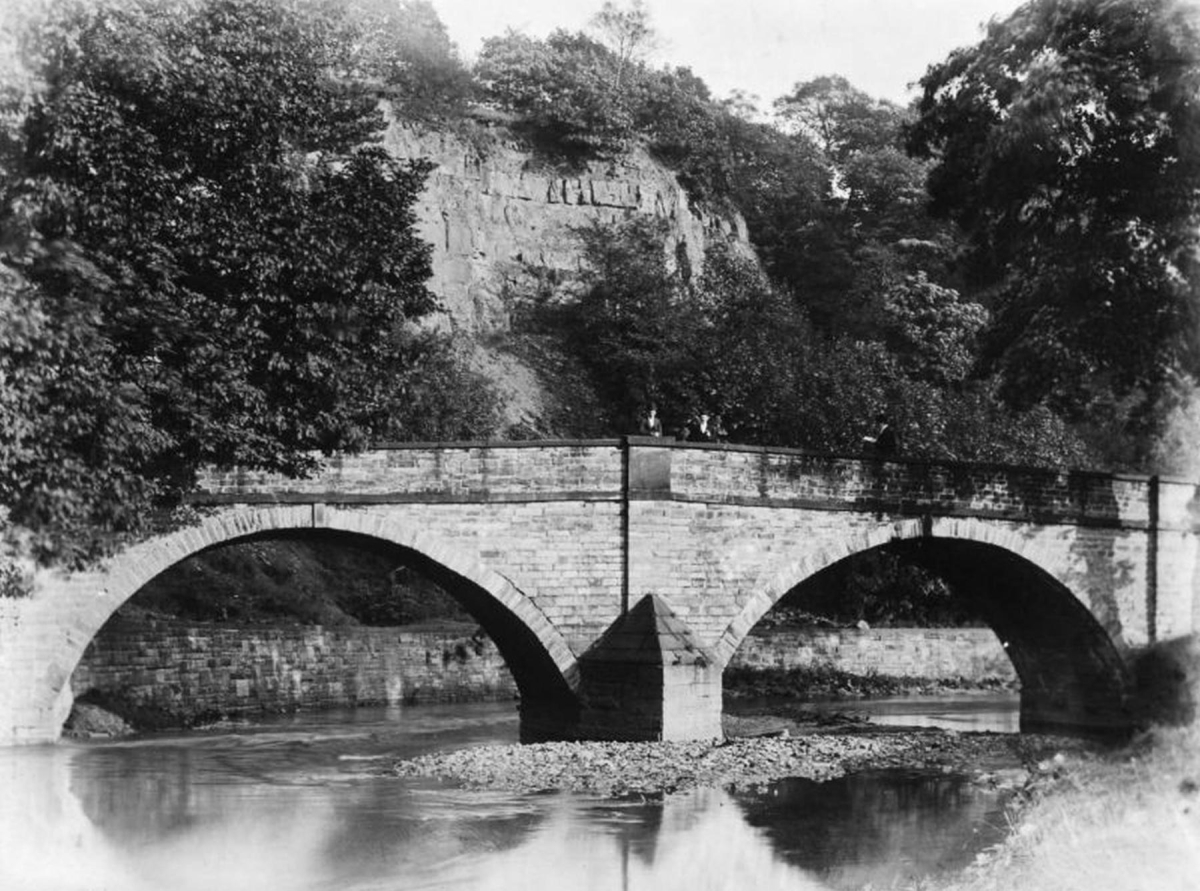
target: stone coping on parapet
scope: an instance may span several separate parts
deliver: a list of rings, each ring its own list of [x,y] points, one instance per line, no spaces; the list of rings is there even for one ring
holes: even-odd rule
[[[355,453],[336,453],[306,476],[293,478],[267,471],[209,470],[187,500],[191,504],[439,504],[672,501],[764,507],[989,518],[1025,522],[1188,531],[1198,529],[1195,484],[1169,484],[1153,476],[965,462],[838,456],[804,450],[726,443],[696,443],[632,436],[618,439],[493,441],[396,444]]]
[[[569,448],[622,448],[626,447],[718,451],[806,457],[815,459],[954,468],[994,472],[1081,476],[1111,479],[1126,482],[1157,482],[1164,484],[1200,487],[1200,480],[1169,474],[1154,474],[1070,466],[1030,465],[991,461],[919,458],[896,455],[881,457],[863,453],[842,453],[792,447],[724,442],[702,442],[636,435],[578,439],[508,440],[487,439],[473,440],[374,443],[358,452],[406,450],[474,450]]]

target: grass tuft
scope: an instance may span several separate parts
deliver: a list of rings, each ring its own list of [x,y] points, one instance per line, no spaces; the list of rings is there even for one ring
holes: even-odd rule
[[[1105,755],[1073,756],[1046,782],[1031,788],[1014,814],[1014,828],[1005,842],[982,856],[973,868],[945,884],[924,884],[914,887],[926,891],[1194,891],[1200,887],[1200,728],[1195,725],[1183,728],[1158,728],[1135,739],[1129,746]]]

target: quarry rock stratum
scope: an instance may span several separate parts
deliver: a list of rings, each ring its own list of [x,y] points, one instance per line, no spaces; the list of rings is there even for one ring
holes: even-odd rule
[[[666,223],[668,258],[685,256],[692,269],[701,270],[705,248],[719,239],[751,253],[744,221],[739,216],[710,213],[695,208],[674,173],[637,147],[618,157],[585,161],[570,166],[546,161],[502,128],[476,124],[482,137],[476,140],[449,130],[436,130],[392,120],[384,136],[384,147],[401,159],[425,159],[434,164],[417,206],[417,233],[432,246],[433,275],[428,284],[445,308],[438,323],[477,337],[509,331],[508,296],[539,279],[568,287],[581,269],[581,248],[577,230],[595,225],[617,224],[638,216],[653,217]]]

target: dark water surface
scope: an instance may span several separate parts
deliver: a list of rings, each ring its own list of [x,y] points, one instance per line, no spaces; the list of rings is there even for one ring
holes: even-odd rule
[[[518,739],[515,707],[508,703],[359,710],[284,718],[251,727],[126,741],[0,750],[0,887],[8,891],[90,891],[299,889],[575,889],[664,891],[718,889],[827,889],[888,888],[898,881],[960,869],[1005,833],[1002,801],[955,776],[879,770],[825,783],[789,779],[755,792],[698,790],[655,800],[611,801],[566,794],[523,795],[459,790],[434,782],[379,777],[370,771],[395,757]]]

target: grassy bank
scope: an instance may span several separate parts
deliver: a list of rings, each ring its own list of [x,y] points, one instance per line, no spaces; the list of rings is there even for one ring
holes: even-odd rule
[[[1032,787],[1013,815],[1013,829],[1005,843],[987,854],[963,876],[949,884],[919,885],[919,891],[1184,891],[1200,888],[1200,728],[1194,725],[1186,728],[1159,729],[1141,736],[1120,751],[1094,755],[1071,754],[1049,773],[1052,778]]]

